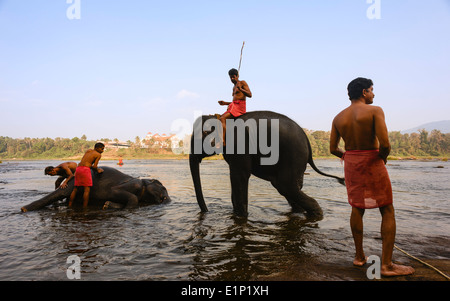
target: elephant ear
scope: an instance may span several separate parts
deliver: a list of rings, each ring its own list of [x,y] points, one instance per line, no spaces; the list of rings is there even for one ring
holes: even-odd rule
[[[152,179],[148,180],[150,184],[158,184],[162,186],[162,184],[159,180],[155,179]]]

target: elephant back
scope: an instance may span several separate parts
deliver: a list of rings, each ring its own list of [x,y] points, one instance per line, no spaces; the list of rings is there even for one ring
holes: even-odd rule
[[[93,186],[93,189],[97,188],[100,189],[108,189],[112,186],[115,186],[121,183],[133,178],[129,175],[125,174],[118,170],[114,168],[105,166],[98,167],[104,170],[101,174],[95,173],[96,172],[92,171]]]

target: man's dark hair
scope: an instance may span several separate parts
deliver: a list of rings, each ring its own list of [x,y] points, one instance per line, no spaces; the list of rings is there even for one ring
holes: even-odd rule
[[[44,173],[46,175],[54,169],[54,167],[53,166],[49,166],[45,168]]]
[[[99,142],[95,144],[94,148],[98,148],[105,147],[105,145],[103,143]]]
[[[349,99],[352,100],[360,98],[363,94],[363,90],[369,89],[373,84],[372,80],[366,78],[358,77],[350,82],[347,87]]]
[[[230,75],[228,76],[234,75],[238,76],[239,74],[238,70],[234,68],[230,69],[228,73]]]

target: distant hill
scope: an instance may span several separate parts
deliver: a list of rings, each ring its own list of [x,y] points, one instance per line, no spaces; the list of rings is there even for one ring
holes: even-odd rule
[[[442,120],[444,121],[439,121],[427,123],[413,128],[401,131],[402,134],[418,132],[419,130],[424,129],[428,132],[430,132],[435,129],[440,131],[442,133],[450,133],[450,120]]]

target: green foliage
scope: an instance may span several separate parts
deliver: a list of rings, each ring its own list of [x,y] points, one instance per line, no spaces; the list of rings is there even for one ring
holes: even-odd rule
[[[423,156],[446,157],[450,156],[450,134],[444,134],[437,130],[433,130],[430,134],[425,130],[420,130],[419,133],[403,134],[397,131],[389,132],[389,138],[391,145],[391,151],[390,155],[400,157]],[[329,151],[329,140],[330,132],[320,131],[312,131],[304,130],[310,140],[312,151],[314,157],[327,157],[332,156]],[[340,148],[344,150],[344,145],[341,139]]]
[[[71,139],[67,138],[31,138],[17,139],[0,136],[0,159],[11,159],[15,158],[26,159],[54,159],[65,158],[83,155],[88,149],[93,148],[96,141],[87,141],[85,134],[81,138],[75,137]],[[422,129],[419,133],[405,134],[398,132],[389,132],[389,138],[391,145],[391,156],[406,157],[416,156],[439,157],[448,157],[450,154],[450,134],[444,134],[437,130],[434,130],[430,133]],[[310,141],[314,157],[328,157],[332,156],[329,151],[329,140],[330,132],[320,131],[305,131]],[[155,150],[152,148],[144,149],[140,148],[138,136],[136,142],[131,144],[131,148],[118,150],[116,155],[135,158],[144,157]],[[165,149],[163,153],[170,153],[171,149]],[[342,140],[339,147],[344,148]],[[112,140],[104,138],[103,141],[112,141]]]
[[[76,137],[72,139],[64,138],[58,138],[54,139],[48,138],[32,138],[16,139],[0,136],[0,158],[5,159],[19,158],[28,159],[48,159],[69,157],[83,154],[88,148],[93,148],[95,141],[87,141]]]

